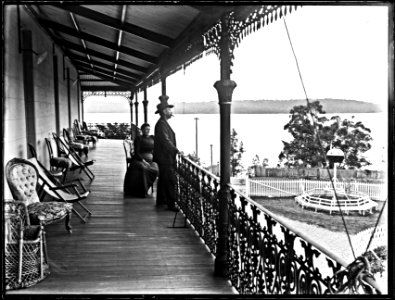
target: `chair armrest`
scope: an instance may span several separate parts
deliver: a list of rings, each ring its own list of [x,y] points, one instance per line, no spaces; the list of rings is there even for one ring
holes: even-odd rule
[[[76,179],[71,182],[73,182],[77,181],[79,184],[79,185],[83,191],[84,193],[88,191],[87,190],[85,186],[83,184],[79,178]]]
[[[8,205],[18,207],[16,206],[21,206],[23,211],[24,216],[23,218],[28,226],[30,226],[30,219],[27,206],[25,202],[24,201],[14,200],[4,200],[4,203]]]
[[[57,190],[71,188],[77,187],[77,185],[75,184],[66,184],[66,185],[54,187],[50,187],[51,190]]]
[[[94,164],[95,162],[95,160],[89,160],[91,161],[87,161],[83,163],[84,165],[85,166],[89,166]]]

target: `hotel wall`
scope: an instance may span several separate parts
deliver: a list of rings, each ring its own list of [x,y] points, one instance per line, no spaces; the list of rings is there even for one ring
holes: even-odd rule
[[[77,72],[66,56],[63,65],[63,54],[59,47],[54,47],[50,37],[27,12],[21,4],[20,9],[21,30],[29,30],[32,34],[32,48],[37,54],[48,53],[43,63],[37,64],[38,55],[33,55],[34,100],[36,147],[38,159],[49,168],[49,160],[47,148],[45,142],[45,138],[52,138],[52,132],[56,132],[56,120],[55,107],[53,54],[58,57],[59,106],[60,114],[60,129],[69,127],[69,112],[66,69],[70,69],[70,90],[71,122],[75,119],[79,119],[78,114],[79,109],[78,84],[72,84],[77,77]],[[25,158],[30,157],[27,144],[23,65],[23,52],[19,50],[18,28],[17,5],[4,5],[4,52],[3,56],[4,68],[3,113],[3,171],[5,175],[5,164],[14,157]],[[3,198],[11,198],[5,176],[3,178]],[[63,67],[65,71],[63,77]]]

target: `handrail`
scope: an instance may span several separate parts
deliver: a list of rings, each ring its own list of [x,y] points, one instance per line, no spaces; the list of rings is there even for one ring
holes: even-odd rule
[[[199,169],[201,171],[205,173],[210,176],[219,181],[220,179],[221,178],[215,175],[209,171],[203,168],[199,165],[190,159],[186,156],[184,155],[180,155],[180,156],[191,164],[195,167]]]

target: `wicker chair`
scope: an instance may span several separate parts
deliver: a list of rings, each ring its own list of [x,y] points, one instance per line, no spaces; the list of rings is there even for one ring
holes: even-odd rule
[[[70,234],[71,232],[70,218],[73,207],[73,204],[54,201],[48,202],[40,202],[38,194],[36,190],[39,176],[37,168],[32,163],[27,160],[18,158],[13,158],[6,164],[6,173],[7,181],[14,199],[22,205],[26,206],[31,223],[35,225],[47,225],[65,218],[66,222],[66,228]]]
[[[30,225],[29,215],[25,206],[15,201],[5,201],[4,221],[5,245],[4,254],[5,286],[6,290],[30,287],[46,278],[50,273],[48,264],[44,228],[40,225]]]

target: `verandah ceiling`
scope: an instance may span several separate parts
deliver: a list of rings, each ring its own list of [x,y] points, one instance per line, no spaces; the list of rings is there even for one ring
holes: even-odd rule
[[[251,6],[217,5],[213,6],[176,4],[172,5],[149,5],[123,4],[78,4],[64,1],[56,4],[37,3],[25,6],[52,38],[55,43],[62,48],[65,54],[77,68],[81,85],[82,91],[132,91],[141,90],[158,82],[162,76],[166,76],[191,63],[200,57],[204,51],[214,52],[218,55],[218,44],[221,28],[219,21],[224,14],[232,17],[232,43],[236,46],[244,36],[274,21],[291,11],[293,7],[268,5]]]

